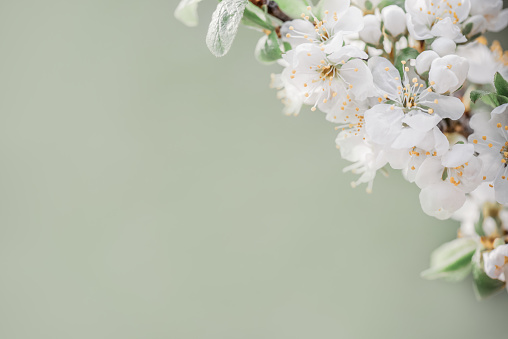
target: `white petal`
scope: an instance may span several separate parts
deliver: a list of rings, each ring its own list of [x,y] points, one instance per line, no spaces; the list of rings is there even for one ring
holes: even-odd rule
[[[405,116],[402,122],[406,124],[416,130],[422,132],[426,132],[434,128],[441,119],[441,117],[433,114],[432,115],[425,113],[413,113],[411,112]]]
[[[418,55],[416,59],[416,69],[419,74],[422,74],[430,70],[431,63],[436,59],[440,57],[439,56],[436,52],[430,50],[426,51],[425,51]]]
[[[440,56],[444,56],[455,52],[456,46],[455,42],[451,39],[443,37],[440,37],[433,42],[431,46],[434,51]]]
[[[447,219],[465,203],[466,199],[465,194],[451,183],[441,181],[441,182],[427,186],[421,191],[419,196],[421,205],[424,212],[439,219],[443,220]]]
[[[434,93],[428,93],[420,103],[433,109],[435,114],[436,114],[443,118],[450,118],[456,120],[460,118],[463,114],[465,110],[465,107],[461,100],[455,97],[451,96],[447,96],[441,95]]]
[[[398,98],[398,91],[397,87],[401,85],[400,75],[398,71],[391,62],[384,58],[380,57],[373,57],[368,60],[368,65],[372,73],[374,84],[380,89],[387,94],[392,98]]]
[[[402,127],[401,123],[404,116],[403,111],[399,108],[390,109],[390,105],[381,104],[373,107],[365,112],[365,123],[366,133],[373,142],[383,145],[389,144],[398,136],[401,131]]]
[[[353,86],[351,90],[357,100],[365,100],[369,96],[374,95],[374,89],[373,78],[370,70],[365,63],[361,60],[357,59],[353,59],[346,63],[340,70],[340,74],[345,81]]]
[[[424,160],[419,169],[417,173],[415,178],[415,182],[419,188],[423,188],[428,186],[432,184],[438,183],[442,180],[442,176],[444,169],[444,167],[439,159],[435,157],[429,157]]]
[[[469,161],[473,157],[474,151],[474,146],[471,144],[455,144],[451,149],[451,150],[442,157],[442,164],[446,167],[454,168],[462,165]]]

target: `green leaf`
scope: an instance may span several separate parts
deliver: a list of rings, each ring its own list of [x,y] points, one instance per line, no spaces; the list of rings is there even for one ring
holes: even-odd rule
[[[210,23],[206,39],[206,42],[209,49],[215,56],[220,57],[225,55],[230,49],[235,37],[245,9],[248,2],[248,0],[225,0],[220,2],[212,16],[212,20]]]
[[[480,215],[478,222],[475,225],[475,232],[480,236],[485,236],[485,233],[483,228],[484,218],[483,212],[481,212]]]
[[[468,238],[460,238],[444,244],[434,251],[431,256],[431,266],[427,271],[422,272],[421,276],[426,279],[432,280],[441,278],[450,281],[458,281],[464,279],[471,271],[471,259],[478,245],[475,240]]]
[[[501,291],[505,288],[505,282],[495,279],[490,278],[485,272],[483,268],[483,262],[482,253],[478,250],[473,257],[473,274],[474,288],[475,294],[478,300],[484,299]]]
[[[181,0],[174,12],[174,17],[186,25],[190,27],[197,26],[198,22],[198,16],[197,11],[198,3],[203,0]]]
[[[480,99],[486,104],[494,108],[506,103],[508,103],[508,97],[494,93],[485,91],[478,90],[476,91],[472,91],[470,96],[471,102],[475,103]]]
[[[484,91],[478,90],[474,90],[476,91],[472,91],[470,95],[470,98],[473,103],[476,103],[482,96],[492,94],[491,92]]]
[[[498,95],[508,97],[508,82],[503,78],[499,72],[498,71],[495,75],[494,80],[494,84]]]
[[[408,47],[401,50],[397,56],[395,62],[395,66],[399,71],[402,79],[403,75],[403,68],[402,61],[406,61],[410,59],[415,59],[419,54],[417,50],[413,48]]]
[[[382,0],[377,7],[381,10],[385,7],[392,5],[396,5],[404,9],[404,4],[405,0]]]
[[[302,13],[307,13],[307,7],[309,6],[309,2],[306,0],[276,0],[275,2],[277,3],[279,7],[284,13],[293,18],[299,18]]]
[[[286,53],[290,51],[292,48],[291,44],[288,42],[283,42],[284,49]]]
[[[276,33],[273,31],[268,35],[263,36],[258,42],[255,52],[256,58],[261,62],[266,63],[270,63],[274,62],[278,60],[282,57],[282,52],[280,48],[279,41]]]
[[[366,3],[364,4],[366,9],[370,11],[371,9],[372,11],[373,6],[372,2],[368,0],[364,2]]]
[[[255,27],[272,31],[275,29],[265,12],[258,7],[249,2],[246,8],[242,19],[242,23],[248,26]]]
[[[471,22],[467,24],[464,28],[462,32],[463,35],[466,36],[472,31],[473,27],[473,23]]]

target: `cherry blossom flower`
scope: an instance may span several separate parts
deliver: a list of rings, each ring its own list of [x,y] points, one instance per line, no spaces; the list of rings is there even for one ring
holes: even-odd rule
[[[335,50],[330,56],[322,48],[313,44],[303,44],[287,53],[284,58],[288,65],[281,75],[299,90],[305,96],[304,103],[313,106],[314,111],[318,105],[324,111],[339,104],[339,99],[345,97],[349,94],[353,95],[360,100],[367,98],[372,93],[372,76],[368,67],[360,58],[367,58],[366,53],[353,46],[344,46]]]
[[[483,26],[484,27],[483,32],[486,30],[494,32],[498,32],[504,29],[508,24],[508,9],[503,9],[503,0],[471,0],[471,7],[470,14],[475,18],[479,18],[484,21]]]
[[[324,46],[326,52],[331,53],[342,46],[343,35],[359,32],[363,28],[362,11],[355,7],[350,7],[350,0],[323,0],[317,8],[315,14],[311,6],[307,7],[308,15],[302,12],[302,18],[286,22],[282,25],[281,32],[284,40],[291,44],[293,48],[303,43],[315,43]]]
[[[461,46],[456,50],[458,55],[468,59],[469,65],[469,70],[467,76],[468,81],[477,84],[493,84],[494,75],[498,71],[505,79],[508,78],[508,52],[503,52],[503,51],[498,41],[494,41],[490,49],[486,46],[487,40],[483,38],[473,43]]]
[[[497,247],[491,251],[483,254],[485,272],[489,277],[493,279],[497,279],[505,282],[508,275],[508,244],[504,244]]]
[[[469,136],[468,141],[474,145],[475,151],[479,153],[479,157],[483,162],[483,180],[490,182],[495,191],[495,196],[497,201],[502,204],[508,204],[508,169],[507,165],[508,159],[508,104],[504,104],[494,109],[490,115],[478,113],[472,117],[470,124],[475,133]]]
[[[432,91],[432,87],[426,87],[425,83],[415,75],[412,80],[408,74],[410,70],[404,61],[404,79],[400,79],[399,72],[386,58],[374,57],[369,60],[369,67],[372,71],[374,82],[381,94],[378,100],[380,104],[368,110],[365,114],[367,134],[373,142],[383,145],[388,145],[393,148],[398,149],[417,147],[423,146],[429,133],[434,133],[437,123],[443,118],[459,119],[464,111],[464,106],[458,98],[438,94]],[[434,82],[432,86],[438,85]]]
[[[423,0],[405,0],[405,7],[407,14],[407,23],[408,29],[412,37],[418,40],[423,40],[438,37],[450,39],[457,43],[466,42],[466,37],[462,34],[461,23],[468,18],[471,5],[470,0],[435,0],[431,1]]]

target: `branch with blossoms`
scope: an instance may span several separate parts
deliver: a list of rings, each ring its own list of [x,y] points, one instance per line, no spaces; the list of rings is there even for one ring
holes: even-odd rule
[[[508,56],[497,41],[490,46],[483,36],[486,32],[501,32],[508,24],[508,11],[501,0],[435,0],[431,1],[405,0],[322,0],[314,5],[307,0],[221,0],[213,14],[206,40],[209,50],[217,57],[225,55],[230,49],[240,24],[259,31],[261,36],[255,47],[255,56],[260,62],[268,64],[277,63],[282,67],[281,73],[272,75],[272,86],[284,105],[284,114],[297,116],[304,107],[321,112],[328,121],[334,124],[338,134],[335,142],[342,158],[352,163],[343,169],[360,175],[351,186],[366,184],[367,192],[371,192],[378,172],[386,172],[386,167],[401,170],[406,180],[417,185],[421,189],[419,197],[422,209],[427,214],[442,220],[452,218],[461,222],[457,238],[434,251],[429,269],[422,273],[424,278],[457,281],[473,274],[476,297],[483,298],[505,289],[508,275],[508,119]],[[200,0],[181,0],[174,15],[189,27],[197,24],[197,6]]]

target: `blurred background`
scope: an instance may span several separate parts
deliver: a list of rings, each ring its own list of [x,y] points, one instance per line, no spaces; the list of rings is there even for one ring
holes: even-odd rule
[[[393,172],[390,178],[377,177],[373,194],[367,195],[363,187],[351,189],[352,174],[340,173],[346,162],[341,160],[334,144],[336,132],[320,113],[306,110],[297,118],[284,117],[274,90],[269,89],[270,73],[279,71],[277,66],[267,67],[256,62],[252,53],[259,33],[242,28],[229,55],[218,60],[209,53],[203,41],[215,1],[205,1],[200,9],[201,23],[197,29],[188,29],[172,17],[177,0],[46,0],[0,1],[0,339],[108,338],[248,339],[371,338],[456,338],[503,337],[506,333],[508,294],[480,302],[475,300],[470,279],[458,284],[424,281],[418,275],[428,266],[430,253],[439,245],[454,238],[458,225],[454,221],[442,222],[425,215],[419,205],[417,187],[404,181],[399,173]]]

